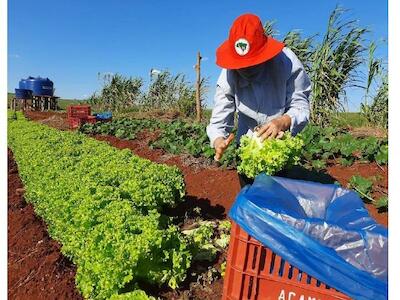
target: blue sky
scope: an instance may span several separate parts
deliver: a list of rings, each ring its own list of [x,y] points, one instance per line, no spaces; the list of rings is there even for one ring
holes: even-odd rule
[[[101,84],[98,78],[97,73],[118,73],[129,76],[139,76],[148,82],[150,68],[167,69],[174,73],[184,73],[191,82],[195,79],[194,66],[198,49],[206,59],[202,62],[202,75],[210,78],[210,90],[207,96],[208,103],[212,103],[213,90],[220,70],[215,64],[215,49],[226,39],[233,20],[241,14],[249,12],[259,15],[263,22],[268,19],[277,19],[277,29],[283,34],[292,29],[301,29],[304,35],[323,34],[330,13],[337,3],[350,10],[347,15],[359,20],[360,24],[371,29],[373,39],[387,38],[387,2],[374,0],[312,1],[267,1],[263,0],[243,1],[236,0],[212,1],[158,1],[152,0],[80,1],[76,0],[62,1],[48,1],[13,0],[8,2],[8,91],[13,91],[20,79],[30,75],[48,77],[54,81],[57,95],[66,98],[84,98],[100,88]],[[357,110],[363,94],[361,90],[351,89],[348,93],[350,110]],[[387,58],[387,44],[381,43],[377,55]]]

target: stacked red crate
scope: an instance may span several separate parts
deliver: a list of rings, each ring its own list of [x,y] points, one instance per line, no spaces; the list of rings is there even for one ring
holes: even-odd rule
[[[68,118],[84,118],[91,115],[91,107],[88,105],[75,105],[73,106],[68,106],[67,108],[67,112]]]
[[[70,129],[75,129],[80,127],[82,123],[80,118],[76,118],[72,117],[70,118],[68,118],[68,122]]]
[[[87,123],[94,123],[96,122],[96,118],[95,116],[91,116],[91,107],[88,105],[76,105],[72,106],[68,106],[67,109],[67,114],[69,126],[72,129],[79,128],[82,124]]]

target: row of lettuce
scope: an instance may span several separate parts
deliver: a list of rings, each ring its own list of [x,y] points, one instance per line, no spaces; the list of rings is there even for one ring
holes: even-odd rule
[[[143,282],[159,286],[167,284],[175,289],[185,278],[195,253],[192,246],[198,243],[199,236],[195,242],[180,231],[170,218],[162,214],[164,208],[174,207],[183,200],[185,190],[183,177],[178,168],[154,163],[136,156],[129,150],[119,150],[81,134],[61,131],[29,121],[19,114],[17,120],[10,120],[8,128],[8,144],[18,165],[20,175],[26,190],[25,198],[34,205],[35,211],[47,223],[50,236],[62,245],[61,251],[77,266],[76,283],[83,296],[92,299],[147,299],[146,293],[137,289],[137,284]],[[197,251],[203,246],[198,244]]]

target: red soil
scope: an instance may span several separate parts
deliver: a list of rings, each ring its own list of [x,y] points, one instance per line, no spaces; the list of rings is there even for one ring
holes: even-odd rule
[[[17,166],[9,149],[8,154],[8,299],[28,299],[32,300],[39,299],[82,299],[75,287],[75,266],[64,257],[60,252],[60,245],[49,237],[45,224],[41,219],[36,216],[32,205],[25,202],[23,195],[23,185],[19,177]]]
[[[69,125],[67,121],[67,114],[64,112],[40,111],[26,111],[24,114],[27,119],[34,121],[62,130],[67,130],[69,129]]]
[[[362,164],[364,163],[356,163],[349,167],[345,167],[340,165],[334,165],[327,168],[328,174],[335,178],[342,186],[347,186],[350,179],[353,175],[360,175],[367,178],[375,177],[373,189],[376,191],[372,194],[374,199],[377,199],[382,196],[387,195],[388,187],[388,170],[387,166],[381,167],[374,163]],[[366,206],[371,216],[379,223],[388,228],[388,212],[378,212],[378,211],[373,204],[368,203],[364,205]]]
[[[47,119],[55,116],[59,116],[65,120],[66,122],[67,113],[66,115],[66,112],[43,111],[25,111],[24,113],[25,117],[31,120],[38,121]]]

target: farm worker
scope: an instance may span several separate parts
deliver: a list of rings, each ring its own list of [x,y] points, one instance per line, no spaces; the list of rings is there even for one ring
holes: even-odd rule
[[[207,131],[210,141],[216,152],[215,159],[219,160],[230,143],[234,138],[231,132],[234,127],[234,113],[238,111],[238,126],[236,140],[238,144],[241,136],[251,130],[263,140],[267,138],[281,138],[286,130],[290,130],[291,134],[295,135],[303,129],[309,120],[310,109],[309,100],[311,84],[302,64],[293,52],[282,43],[265,34],[261,21],[255,14],[245,14],[238,17],[234,22],[230,30],[229,37],[216,51],[216,64],[223,68],[217,82],[213,111]],[[241,177],[241,184],[245,179]]]

